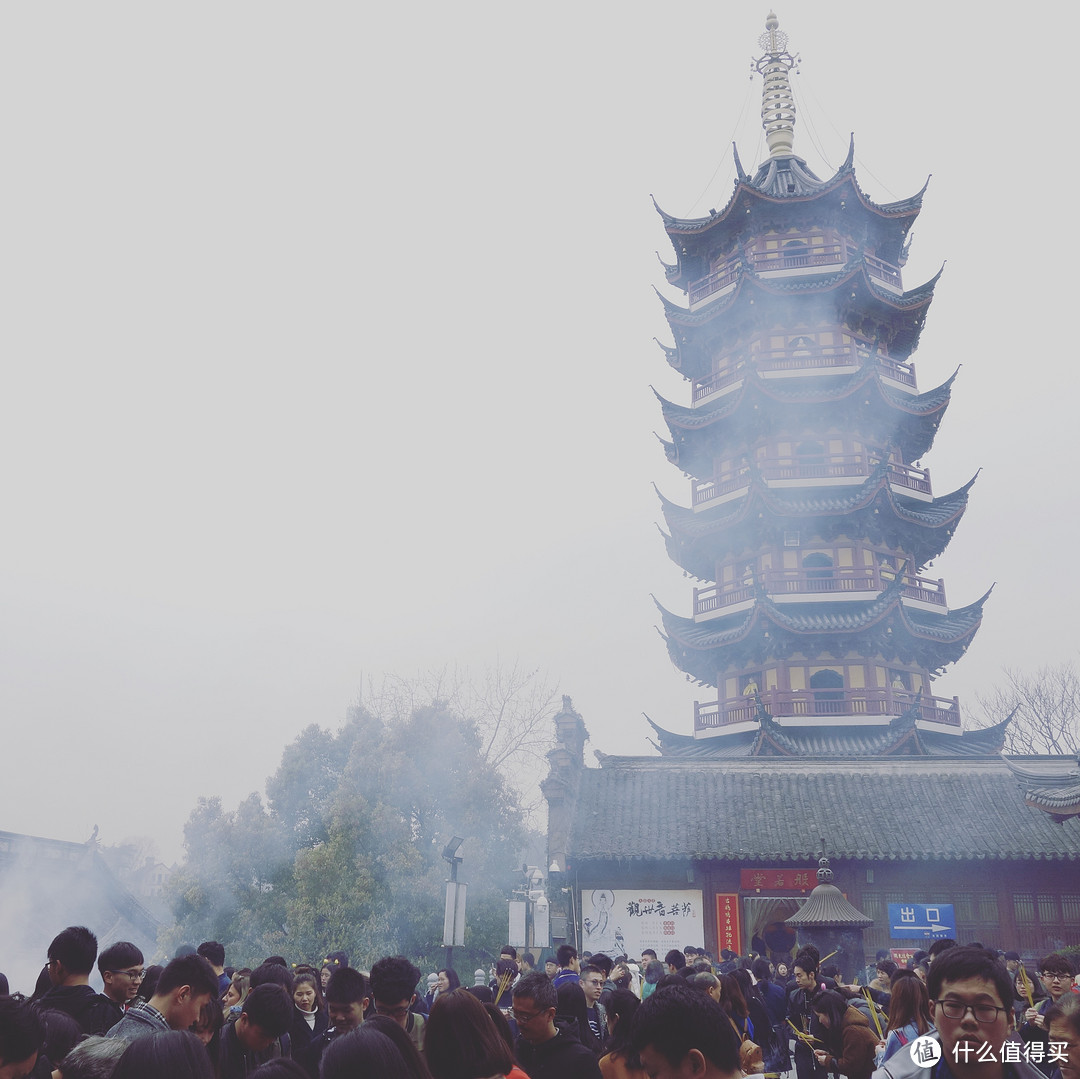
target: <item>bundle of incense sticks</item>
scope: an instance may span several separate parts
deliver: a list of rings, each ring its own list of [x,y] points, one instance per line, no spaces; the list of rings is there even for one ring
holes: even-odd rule
[[[502,996],[512,983],[514,979],[512,973],[508,971],[498,977],[497,984],[497,990],[494,1002],[497,1006]]]
[[[884,1040],[884,1035],[881,1028],[879,1019],[868,987],[864,987],[862,992],[867,1002],[876,1029],[878,1034],[879,1040]]]
[[[1023,991],[1029,1003],[1029,1007],[1034,1007],[1033,994],[1033,985],[1027,973],[1024,964],[1021,962],[1018,969],[1020,983]]]
[[[798,1038],[806,1044],[812,1046],[814,1042],[818,1042],[820,1040],[802,1031],[789,1018],[787,1021]]]

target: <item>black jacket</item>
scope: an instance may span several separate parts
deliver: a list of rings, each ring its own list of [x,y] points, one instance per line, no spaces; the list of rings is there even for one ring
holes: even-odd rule
[[[102,1035],[121,1020],[124,1013],[120,1006],[109,998],[97,993],[88,985],[55,986],[38,999],[35,1006],[40,1010],[60,1010],[72,1017],[87,1035]]]
[[[531,1079],[600,1079],[601,1074],[597,1056],[582,1044],[569,1022],[556,1018],[556,1036],[538,1045],[533,1045],[519,1035],[515,1047],[518,1063]]]
[[[289,1032],[294,1053],[306,1047],[313,1041],[321,1037],[326,1031],[329,1025],[328,1016],[326,1007],[319,1008],[315,1014],[314,1028],[309,1027],[306,1019],[299,1009],[294,1006],[293,1014]]]

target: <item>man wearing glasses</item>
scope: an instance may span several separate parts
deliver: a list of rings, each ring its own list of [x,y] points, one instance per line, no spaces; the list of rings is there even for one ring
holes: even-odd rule
[[[121,941],[113,944],[103,950],[98,958],[98,969],[103,981],[103,991],[100,997],[103,1009],[108,1012],[110,1020],[105,1030],[119,1022],[128,1006],[137,996],[145,974],[143,953],[134,943]]]
[[[1047,992],[1046,998],[1038,1004],[1025,1010],[1020,1035],[1029,1047],[1039,1046],[1031,1052],[1039,1069],[1046,1076],[1052,1075],[1057,1066],[1049,1049],[1049,1033],[1046,1014],[1050,1007],[1057,1003],[1071,986],[1073,977],[1071,965],[1065,957],[1054,952],[1041,960],[1039,966],[1039,976]]]
[[[925,1036],[914,1040],[908,1050],[897,1053],[874,1074],[882,1079],[1045,1079],[1039,1071],[1023,1057],[1021,1045],[1015,1034],[1012,1008],[1014,995],[1012,976],[995,954],[979,947],[954,947],[938,956],[929,969],[927,984],[937,1037]],[[923,1043],[931,1043],[928,1053]]]
[[[556,1022],[557,992],[551,980],[544,974],[535,972],[522,977],[513,988],[512,1013],[519,1032],[514,1052],[521,1066],[531,1079],[601,1079],[597,1056],[580,1041],[569,1022],[562,1020]]]
[[[423,1016],[413,1013],[412,1008],[417,999],[415,989],[421,978],[421,971],[404,956],[380,958],[372,967],[370,974],[370,986],[376,1013],[390,1017],[402,1027],[419,1052],[423,1052],[424,1028]]]

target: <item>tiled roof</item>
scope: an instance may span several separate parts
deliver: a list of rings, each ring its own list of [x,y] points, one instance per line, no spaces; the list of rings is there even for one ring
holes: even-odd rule
[[[847,159],[832,178],[822,181],[808,168],[804,160],[793,156],[780,166],[771,158],[758,168],[752,178],[746,176],[735,153],[736,166],[740,179],[731,198],[722,210],[703,218],[685,219],[666,213],[653,201],[669,234],[683,236],[701,233],[723,222],[736,206],[746,201],[784,203],[803,202],[827,195],[844,187],[850,187],[862,205],[881,217],[914,219],[921,207],[926,185],[913,196],[889,203],[877,204],[867,197],[858,183],[853,168],[854,144],[852,140]],[[788,190],[789,174],[797,185],[794,191]]]
[[[1025,789],[1025,803],[1051,815],[1054,820],[1061,821],[1080,814],[1080,761],[1076,758],[1061,757],[1036,759],[1024,758],[1006,759],[1006,763],[1012,773]]]
[[[730,416],[737,411],[743,397],[759,395],[777,403],[789,403],[794,405],[829,404],[855,396],[866,388],[877,389],[884,401],[901,411],[919,416],[930,415],[941,410],[948,405],[955,373],[944,383],[919,395],[906,394],[883,383],[880,369],[872,362],[850,375],[829,376],[825,379],[807,378],[782,380],[761,378],[753,368],[748,368],[742,387],[717,399],[715,403],[697,408],[681,405],[669,400],[654,390],[669,428],[690,429],[699,428]]]
[[[741,443],[766,438],[774,434],[789,432],[793,424],[802,427],[812,416],[844,429],[857,430],[870,441],[898,446],[908,460],[917,460],[929,450],[950,400],[952,380],[919,395],[903,395],[882,381],[874,366],[847,376],[769,380],[750,373],[735,390],[698,409],[675,404],[656,392],[672,441],[662,440],[669,460],[702,479],[702,472],[710,475],[715,455],[725,456],[725,450],[741,452]]]
[[[1080,861],[1080,828],[1074,820],[1056,825],[1046,813],[1025,807],[1015,780],[1001,760],[934,761],[919,756],[854,762],[765,759],[702,761],[622,757],[605,759],[603,768],[584,770],[572,824],[569,852],[571,859],[709,859],[791,862],[819,858],[823,838],[831,858],[890,860],[1002,859]]]
[[[996,757],[1002,747],[1007,720],[990,727],[966,730],[958,734],[944,734],[916,727],[917,709],[913,709],[884,726],[783,727],[766,714],[757,729],[701,739],[668,731],[648,719],[660,742],[651,742],[664,757],[687,759],[723,759],[774,756],[844,760],[881,757],[901,753],[938,759]]]
[[[898,495],[890,487],[887,467],[882,467],[862,484],[838,487],[774,489],[761,482],[750,481],[748,493],[741,498],[719,503],[698,513],[674,503],[660,495],[665,520],[671,530],[687,536],[707,535],[750,512],[766,512],[786,520],[848,514],[876,503],[878,510],[891,509],[897,518],[932,528],[944,526],[954,520],[964,510],[974,478],[958,490],[926,502]]]
[[[825,603],[786,608],[759,597],[752,608],[721,618],[700,622],[673,614],[657,603],[663,622],[669,653],[675,665],[704,684],[715,685],[716,669],[727,663],[749,661],[757,656],[767,633],[771,641],[769,651],[804,650],[806,636],[814,636],[814,650],[839,655],[843,649],[879,651],[884,655],[909,654],[932,672],[958,660],[978,630],[988,593],[969,606],[938,614],[904,607],[899,589],[894,589],[869,602]],[[734,655],[727,652],[736,645]]]
[[[792,296],[807,295],[818,296],[840,289],[842,285],[864,289],[864,300],[875,301],[897,312],[909,312],[917,322],[910,332],[913,346],[942,271],[926,282],[899,295],[882,286],[872,277],[865,262],[860,259],[854,259],[837,272],[804,277],[765,277],[751,269],[744,267],[732,292],[709,303],[694,311],[676,304],[658,291],[669,324],[690,327],[707,324],[744,302],[761,302],[760,296]],[[747,294],[747,301],[742,300],[743,293]]]
[[[785,924],[794,927],[836,927],[867,928],[873,924],[873,920],[855,908],[833,883],[822,883],[813,889],[804,905],[792,916],[785,920]]]

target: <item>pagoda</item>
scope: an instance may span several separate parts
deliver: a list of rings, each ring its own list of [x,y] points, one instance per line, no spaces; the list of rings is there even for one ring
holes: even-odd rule
[[[920,390],[913,359],[939,275],[909,290],[902,279],[910,235],[926,189],[900,201],[877,205],[861,191],[854,169],[854,141],[836,175],[822,181],[793,150],[796,111],[789,76],[795,64],[775,15],[769,14],[756,67],[764,82],[762,114],[769,156],[750,176],[735,153],[735,189],[725,208],[698,219],[677,218],[659,210],[677,260],[665,268],[667,282],[686,293],[686,307],[661,297],[675,344],[663,347],[668,362],[689,384],[688,404],[658,398],[670,437],[662,440],[668,458],[690,481],[689,506],[661,498],[668,555],[697,583],[689,615],[661,609],[664,636],[673,662],[698,684],[717,691],[695,706],[693,735],[681,735],[656,727],[661,753],[678,756],[985,755],[999,750],[1004,726],[964,733],[958,700],[936,697],[931,682],[965,652],[979,627],[987,594],[966,606],[950,607],[944,582],[932,574],[933,561],[945,550],[964,512],[974,478],[956,491],[936,495],[923,462],[945,413],[955,375],[933,389]]]

